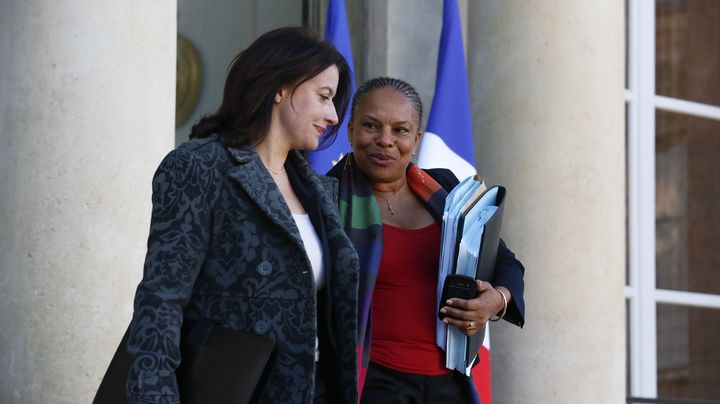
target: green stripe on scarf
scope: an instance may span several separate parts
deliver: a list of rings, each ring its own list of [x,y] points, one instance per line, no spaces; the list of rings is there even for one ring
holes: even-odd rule
[[[374,196],[367,196],[365,197],[353,195],[351,205],[352,205],[359,209],[354,210],[355,214],[351,215],[351,228],[359,230],[366,229],[373,225],[376,225],[382,222],[380,210],[376,207],[373,209],[372,205],[377,203]],[[345,221],[348,216],[346,213],[349,207],[348,201],[342,200],[339,203],[339,210],[342,226],[346,225]]]

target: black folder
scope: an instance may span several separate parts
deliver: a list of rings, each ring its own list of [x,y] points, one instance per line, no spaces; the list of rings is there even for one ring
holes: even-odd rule
[[[485,225],[482,237],[481,246],[476,274],[476,279],[478,279],[490,282],[493,278],[500,238],[501,227],[504,208],[504,201],[506,193],[506,189],[499,185],[495,205],[498,208]],[[479,351],[485,335],[485,324],[483,327],[467,341],[467,354],[466,359],[468,364],[472,360]]]
[[[493,278],[500,238],[501,227],[504,208],[504,201],[506,193],[506,189],[501,186],[494,186],[489,188],[478,197],[473,203],[477,203],[485,194],[495,188],[497,188],[496,201],[492,204],[498,208],[485,224],[481,240],[480,249],[475,277],[477,279],[490,282]],[[485,334],[485,324],[475,334],[467,339],[467,346],[466,363],[470,363],[478,352],[482,344]],[[461,216],[458,223],[457,243],[455,257],[457,257],[459,252],[459,242],[462,236],[462,230],[464,222],[464,216]]]
[[[220,326],[209,320],[198,320],[184,319],[181,335],[181,363],[176,372],[181,401],[185,404],[206,403],[250,403],[257,387],[263,383],[264,370],[269,366],[274,346],[274,341],[254,334],[228,329]],[[93,404],[126,404],[127,400],[125,387],[132,359],[126,348],[130,332],[129,326],[115,353],[93,401]]]

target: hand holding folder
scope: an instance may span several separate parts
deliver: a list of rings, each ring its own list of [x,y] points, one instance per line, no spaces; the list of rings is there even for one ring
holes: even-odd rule
[[[446,200],[443,222],[438,287],[438,309],[444,302],[440,300],[447,276],[451,274],[463,275],[490,282],[492,280],[499,243],[504,201],[506,192],[505,187],[495,186],[488,189],[475,177],[468,177],[455,187]],[[477,358],[477,353],[482,343],[485,333],[485,324],[473,336],[468,337],[455,327],[449,327],[438,320],[436,339],[438,344],[446,353],[446,368],[457,370],[468,375]]]

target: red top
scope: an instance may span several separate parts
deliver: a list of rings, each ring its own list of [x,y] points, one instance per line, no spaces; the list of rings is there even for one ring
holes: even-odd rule
[[[371,360],[383,366],[402,372],[429,375],[437,375],[449,373],[444,364],[444,356],[435,341],[437,280],[440,244],[440,227],[434,222],[432,225],[419,229],[406,229],[384,224],[383,250],[372,302],[372,341]]]

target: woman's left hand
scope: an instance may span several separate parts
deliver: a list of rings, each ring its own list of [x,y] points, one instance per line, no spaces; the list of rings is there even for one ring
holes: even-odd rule
[[[491,316],[499,312],[503,307],[503,300],[498,291],[488,282],[476,280],[476,288],[479,294],[476,298],[467,300],[458,298],[453,298],[449,299],[445,302],[446,306],[442,307],[440,311],[445,315],[443,322],[456,327],[467,336],[471,336],[478,332],[483,325],[488,321]]]

